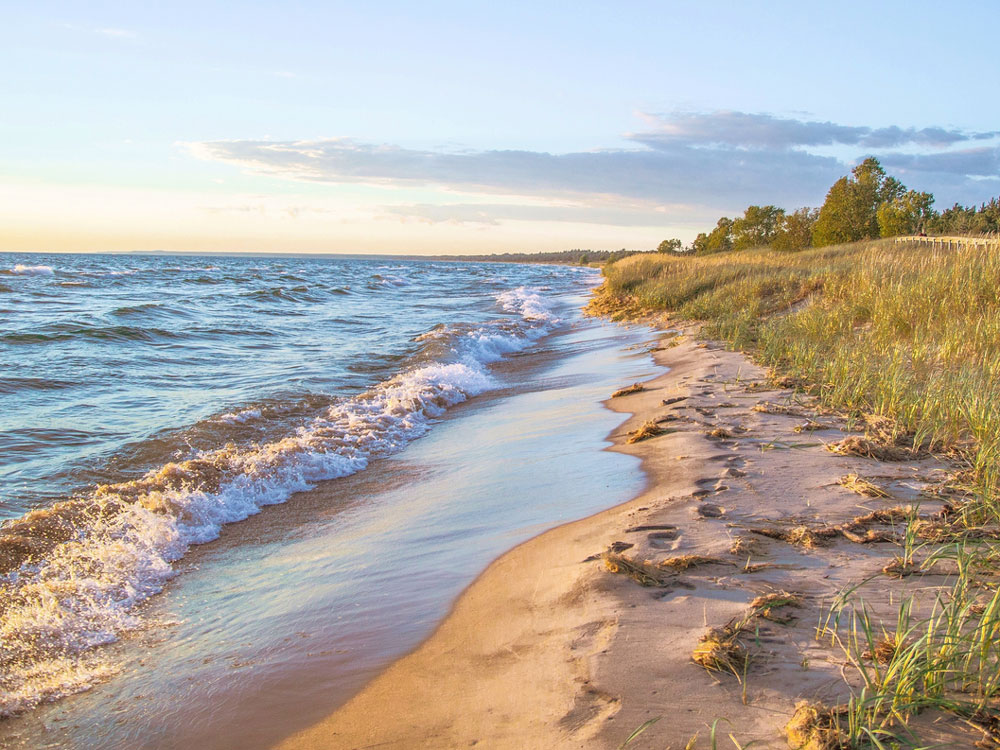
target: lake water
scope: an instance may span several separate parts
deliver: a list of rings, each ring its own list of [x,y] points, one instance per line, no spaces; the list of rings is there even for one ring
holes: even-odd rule
[[[642,345],[650,333],[584,319],[579,310],[598,275],[585,268],[387,259],[0,254],[0,568],[0,741],[15,747],[264,747],[324,715],[430,633],[460,591],[497,555],[546,528],[625,501],[643,482],[633,459],[601,450],[620,419],[599,404],[613,388],[655,372]]]

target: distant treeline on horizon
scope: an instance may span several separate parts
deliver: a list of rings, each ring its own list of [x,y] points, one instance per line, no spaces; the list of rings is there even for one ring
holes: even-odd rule
[[[909,190],[898,180],[887,175],[876,158],[869,157],[832,185],[823,204],[820,208],[803,207],[791,213],[773,205],[750,205],[739,218],[721,217],[711,232],[700,233],[686,249],[678,239],[664,240],[658,248],[659,252],[704,254],[763,247],[781,251],[793,251],[885,237],[920,234],[951,235],[980,235],[1000,232],[1000,199],[994,198],[977,206],[966,207],[957,203],[942,212],[933,209],[934,197],[932,193]]]
[[[613,251],[603,250],[589,250],[575,249],[563,251],[533,252],[514,252],[473,255],[463,255],[431,256],[431,259],[452,261],[511,262],[536,262],[582,264],[594,262],[606,262],[630,255],[640,251],[622,249]]]

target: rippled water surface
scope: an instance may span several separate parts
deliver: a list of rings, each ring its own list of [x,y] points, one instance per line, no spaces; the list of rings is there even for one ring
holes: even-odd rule
[[[544,527],[622,500],[635,483],[616,477],[620,457],[587,458],[615,419],[597,405],[609,386],[641,366],[622,350],[640,334],[612,332],[582,320],[578,310],[597,274],[580,268],[384,259],[0,254],[0,607],[0,716],[21,717],[38,705],[103,684],[93,699],[61,708],[74,731],[56,741],[58,746],[168,746],[145,736],[153,727],[175,738],[173,746],[208,746],[220,727],[219,695],[230,695],[229,734],[262,713],[239,714],[266,685],[301,707],[307,698],[295,689],[307,664],[315,673],[317,652],[327,654],[329,697],[315,702],[314,713],[347,696],[391,656],[413,645],[444,612],[451,598],[497,553]],[[229,668],[196,678],[214,686],[200,723],[192,723],[193,703],[174,724],[141,708],[150,694],[182,706],[194,678],[235,638],[249,638],[258,648],[238,659],[271,666],[235,683]],[[117,696],[136,712],[121,735],[108,734],[108,696]],[[270,665],[293,629],[306,623],[317,640]],[[162,644],[153,662],[122,642],[124,634]],[[40,744],[39,722],[6,727],[28,747]],[[444,430],[456,407],[475,397],[478,407]],[[226,624],[204,629],[199,624],[209,610]],[[249,517],[260,518],[234,535],[225,528]],[[403,573],[428,577],[416,593]],[[421,450],[400,452],[415,439],[430,434]],[[155,596],[175,580],[173,599]],[[198,547],[223,535],[221,548]],[[123,672],[131,681],[107,684]]]

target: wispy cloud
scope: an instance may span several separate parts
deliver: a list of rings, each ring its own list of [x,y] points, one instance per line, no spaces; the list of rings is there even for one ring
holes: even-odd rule
[[[679,113],[668,116],[645,115],[653,129],[628,135],[631,140],[657,149],[670,149],[679,144],[779,150],[801,147],[844,145],[876,149],[912,145],[940,148],[967,141],[990,139],[1000,135],[999,131],[969,132],[938,127],[919,128],[846,126],[829,122],[809,121],[776,117],[770,114],[722,111],[709,113]]]
[[[231,164],[263,174],[305,181],[446,187],[463,191],[502,195],[615,196],[658,204],[692,203],[717,204],[750,195],[768,202],[795,202],[805,195],[816,196],[844,169],[836,159],[793,151],[781,153],[750,152],[735,154],[728,151],[689,148],[616,150],[560,154],[526,151],[485,151],[456,153],[408,149],[396,146],[367,144],[342,137],[315,141],[222,141],[194,144],[191,149],[199,157]]]
[[[947,191],[942,200],[978,201],[1000,191],[1000,149],[996,147],[997,132],[969,132],[940,127],[863,127],[727,111],[711,113],[647,116],[648,129],[626,135],[636,147],[568,153],[509,150],[458,151],[407,148],[342,138],[302,141],[240,140],[188,144],[197,156],[280,178],[317,182],[433,187],[471,194],[521,197],[517,207],[507,200],[487,203],[457,202],[386,207],[386,212],[425,220],[491,224],[504,221],[573,221],[637,227],[663,221],[666,213],[675,221],[693,213],[729,213],[752,203],[772,203],[788,207],[819,204],[832,182],[849,170],[851,164],[814,151],[819,147],[838,146],[855,151],[858,157],[874,153],[890,169],[905,173],[912,188]],[[537,205],[539,196],[566,200],[570,205]]]

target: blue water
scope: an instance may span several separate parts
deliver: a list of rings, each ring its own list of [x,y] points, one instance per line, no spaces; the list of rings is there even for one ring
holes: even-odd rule
[[[224,528],[328,480],[355,475],[432,430],[451,408],[471,398],[511,387],[502,367],[519,353],[537,352],[577,320],[582,293],[596,280],[594,272],[579,268],[380,259],[0,254],[0,518],[6,518],[0,539],[0,716],[12,715],[103,682],[117,669],[106,656],[106,646],[149,625],[143,607],[173,578],[192,547],[216,539]]]
[[[439,326],[468,326],[522,318],[496,301],[499,294],[523,286],[540,292],[546,304],[558,307],[560,295],[576,291],[595,273],[568,267],[327,258],[0,254],[0,449],[0,518],[15,518],[30,508],[43,507],[86,485],[132,478],[170,459],[224,443],[281,435],[337,398],[355,394],[405,368],[427,345],[415,339]],[[252,414],[262,411],[262,419],[218,421],[224,414]]]

